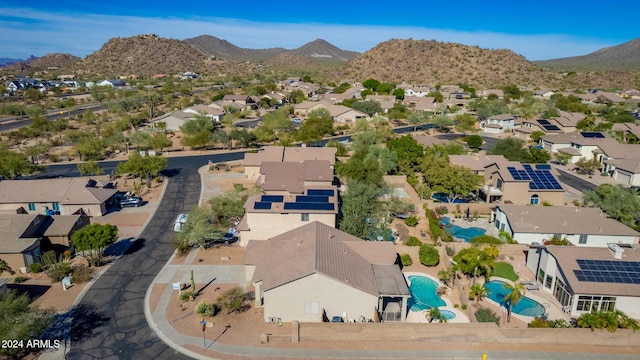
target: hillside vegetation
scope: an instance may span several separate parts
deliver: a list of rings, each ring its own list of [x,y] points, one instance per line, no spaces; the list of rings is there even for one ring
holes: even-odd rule
[[[542,85],[550,80],[549,75],[523,57],[508,50],[490,50],[472,46],[434,41],[393,39],[382,43],[350,61],[338,70],[331,74],[335,80],[348,78],[359,79],[375,78],[382,81],[435,84],[455,84],[464,83],[479,87],[490,87],[511,84],[530,86]]]
[[[623,70],[640,70],[640,38],[619,45],[601,49],[589,54],[581,56],[539,61],[533,62],[539,66],[553,70],[560,71],[600,71]]]

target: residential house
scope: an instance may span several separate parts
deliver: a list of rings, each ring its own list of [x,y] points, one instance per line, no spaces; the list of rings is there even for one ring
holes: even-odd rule
[[[341,105],[329,105],[328,108],[330,114],[332,118],[335,123],[355,123],[358,119],[362,119],[369,120],[370,116],[366,113],[357,110]]]
[[[403,104],[413,111],[428,112],[435,113],[437,110],[438,104],[435,97],[427,97],[409,96],[405,96],[402,102]]]
[[[106,79],[108,80],[103,80],[95,84],[98,86],[120,87],[127,85],[126,84],[124,80],[120,79]]]
[[[522,164],[505,160],[499,161],[485,167],[484,175],[485,179],[485,184],[481,191],[481,197],[488,203],[496,203],[526,205],[540,205],[544,204],[559,205],[564,205],[564,189],[552,172],[550,165],[546,164]]]
[[[368,101],[374,101],[379,103],[382,109],[383,113],[387,113],[394,107],[396,103],[396,99],[395,96],[391,95],[368,95],[365,100]]]
[[[406,282],[397,261],[398,256],[392,242],[365,241],[319,222],[312,222],[264,241],[253,241],[248,244],[244,260],[248,277],[255,287],[255,305],[263,307],[264,319],[270,322],[281,321],[322,322],[339,315],[346,322],[354,321],[364,322],[382,318],[388,321],[404,321],[407,311],[407,301],[410,295]]]
[[[317,109],[322,108],[328,109],[332,103],[328,101],[312,101],[306,100],[294,105],[294,114],[297,116],[306,116],[310,112]]]
[[[612,127],[613,131],[621,134],[623,139],[622,142],[625,143],[631,143],[640,144],[640,125],[633,123],[615,123]]]
[[[470,155],[449,155],[449,160],[451,164],[464,167],[470,169],[475,174],[484,176],[486,171],[489,166],[499,162],[506,162],[507,160],[501,155],[482,155],[477,153]]]
[[[485,120],[480,121],[480,127],[484,132],[491,133],[498,133],[511,132],[512,130],[520,127],[520,122],[513,115],[507,114],[488,116]]]
[[[485,89],[487,90],[482,90],[477,93],[478,96],[481,97],[487,98],[491,95],[495,95],[499,99],[504,99],[504,94],[503,90],[499,89]]]
[[[174,110],[166,114],[157,117],[151,120],[151,123],[156,126],[160,122],[164,122],[167,130],[174,131],[180,131],[180,127],[186,122],[195,118],[196,114],[202,114],[210,118],[213,124],[216,125],[220,124],[225,114],[225,112],[218,107],[199,104],[182,110]]]
[[[578,317],[583,314],[593,311],[610,311],[619,310],[636,319],[640,318],[640,247],[636,245],[623,245],[611,244],[607,247],[539,246],[531,247],[527,253],[526,265],[536,276],[536,280],[541,285],[540,289],[554,296],[562,306],[565,313],[572,317]]]
[[[554,206],[532,206],[501,204],[492,210],[492,215],[496,229],[508,232],[519,244],[541,244],[553,238],[568,240],[572,245],[580,247],[606,247],[609,243],[622,244],[637,244],[639,233],[616,220],[608,218],[599,208]]]
[[[228,94],[223,97],[222,102],[225,103],[232,103],[237,104],[248,110],[254,110],[258,108],[259,104],[259,99],[246,95],[240,95]]]
[[[259,179],[260,173],[260,168],[263,162],[283,161],[290,162],[303,162],[307,160],[324,160],[328,161],[331,168],[333,169],[335,162],[336,148],[328,147],[294,147],[272,146],[266,146],[261,148],[255,153],[245,153],[244,162],[244,173],[247,178]]]
[[[573,132],[571,133],[562,133],[543,136],[540,140],[540,144],[543,149],[551,153],[562,152],[571,156],[570,163],[574,163],[583,158],[590,160],[594,158],[594,152],[602,143],[609,142],[618,142],[605,133],[599,132]]]
[[[86,214],[92,216],[104,216],[107,212],[107,207],[111,204],[115,204],[115,195],[117,191],[108,176],[98,176],[94,177],[85,177],[27,180],[6,180],[0,181],[0,213],[5,214],[27,213],[32,214],[59,214],[63,215],[80,214]]]
[[[73,234],[89,224],[89,217],[82,215],[57,215],[1,214],[0,219],[0,231],[3,235],[0,239],[0,259],[4,260],[15,271],[25,272],[31,263],[40,261],[41,254],[53,249],[59,253],[66,250],[74,251],[74,247],[71,241]]]
[[[214,124],[219,124],[224,116],[224,111],[212,106],[208,106],[203,104],[197,104],[187,108],[183,110],[183,112],[194,115],[199,114],[203,114],[210,118]]]
[[[420,135],[416,133],[412,132],[411,135],[418,143],[419,144],[425,147],[442,146],[450,142],[451,141],[447,140],[441,139],[435,136],[427,135]]]

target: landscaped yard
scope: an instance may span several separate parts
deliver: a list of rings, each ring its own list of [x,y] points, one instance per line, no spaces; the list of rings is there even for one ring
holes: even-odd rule
[[[512,265],[508,263],[502,262],[496,262],[494,267],[493,276],[496,276],[508,279],[515,282],[520,277],[515,272]]]

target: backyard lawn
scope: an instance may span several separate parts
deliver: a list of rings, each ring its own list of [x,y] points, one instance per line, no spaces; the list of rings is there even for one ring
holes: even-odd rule
[[[520,277],[515,272],[512,265],[508,263],[504,262],[496,262],[494,267],[493,276],[496,276],[511,280],[515,282]]]

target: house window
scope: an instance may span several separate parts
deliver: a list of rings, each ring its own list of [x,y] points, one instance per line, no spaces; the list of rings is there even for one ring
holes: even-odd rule
[[[546,288],[551,289],[553,277],[549,275],[546,275],[546,277],[544,285]]]
[[[496,219],[495,221],[495,225],[496,229],[500,229],[500,228],[501,223],[500,220]]]
[[[502,189],[503,183],[502,179],[497,179],[496,187],[499,189]]]
[[[579,239],[579,244],[586,244],[587,242],[587,234],[580,234]]]
[[[60,211],[60,207],[58,202],[53,202],[52,205],[52,209],[55,211]]]
[[[545,274],[544,270],[540,269],[539,268],[538,280],[541,284],[543,282],[545,278]]]
[[[302,213],[301,216],[301,221],[309,221],[309,213]]]
[[[598,296],[579,296],[576,310],[579,311],[589,312],[593,310],[598,311],[613,311],[615,308],[616,297]]]
[[[530,201],[529,204],[532,205],[537,205],[539,202],[539,196],[536,194],[535,194],[530,197]]]
[[[29,203],[28,206],[29,211],[34,211],[36,210],[36,206],[35,203]]]
[[[554,291],[554,295],[557,300],[564,306],[566,306],[570,305],[571,299],[571,295],[567,289],[565,284],[559,279],[561,278],[557,278],[556,281]]]

